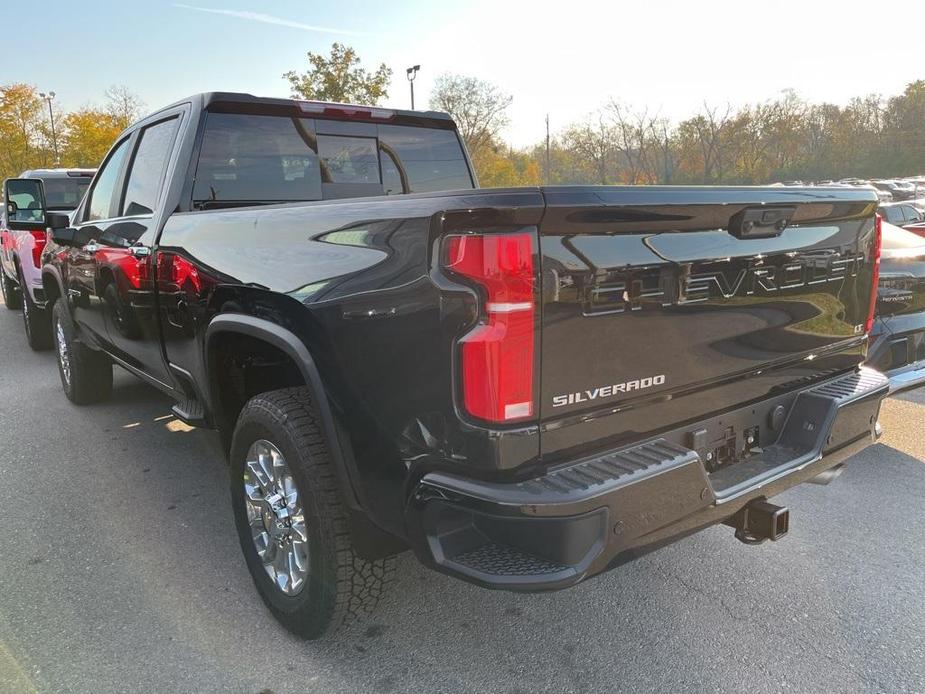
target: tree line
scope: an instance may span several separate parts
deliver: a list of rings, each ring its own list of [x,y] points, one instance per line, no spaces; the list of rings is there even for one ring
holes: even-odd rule
[[[901,94],[887,98],[877,95],[860,96],[843,106],[806,101],[790,90],[766,102],[735,108],[705,102],[693,116],[676,123],[654,110],[611,99],[585,118],[563,128],[535,146],[515,149],[504,141],[512,97],[487,81],[468,76],[448,74],[436,78],[428,106],[452,114],[466,143],[482,187],[551,184],[762,184],[776,181],[895,177],[925,174],[925,79],[910,83]],[[52,133],[46,104],[32,85],[0,85],[0,179],[14,175],[25,169],[56,165],[96,167],[120,131],[141,115],[144,103],[125,86],[114,86],[105,92],[103,105],[89,105],[72,112],[55,114],[56,132]],[[374,71],[364,69],[355,50],[336,42],[328,55],[309,52],[307,72],[290,71],[281,76],[289,83],[294,98],[378,105],[387,96],[392,70],[383,63]]]
[[[845,178],[890,178],[925,174],[925,80],[913,81],[901,94],[888,98],[875,95],[854,98],[846,106],[806,101],[790,91],[766,102],[737,108],[705,104],[691,117],[676,123],[651,110],[611,100],[585,119],[567,126],[545,142],[518,151],[505,144],[500,134],[507,123],[505,112],[511,98],[490,85],[450,75],[438,81],[430,106],[453,113],[468,144],[483,186],[554,184],[761,184],[791,180],[815,181]],[[458,99],[459,95],[475,91],[482,99]]]
[[[18,175],[24,170],[58,166],[70,168],[85,167],[96,168],[120,132],[142,115],[144,103],[125,86],[115,85],[105,92],[103,105],[86,105],[70,112],[57,111],[54,99],[51,104],[54,121],[54,131],[48,104],[33,85],[22,83],[0,85],[0,180]]]

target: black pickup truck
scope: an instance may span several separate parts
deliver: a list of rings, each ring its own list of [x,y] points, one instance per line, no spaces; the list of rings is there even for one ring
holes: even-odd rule
[[[134,125],[114,144],[72,222],[49,212],[43,276],[64,391],[75,404],[90,403],[110,394],[114,363],[174,397],[176,416],[194,425],[217,429],[228,452],[234,515],[246,562],[264,602],[289,629],[312,638],[373,607],[390,575],[395,554],[409,548],[429,567],[490,588],[539,591],[569,586],[703,527],[726,522],[745,543],[776,539],[788,531],[789,513],[767,499],[800,482],[832,478],[843,461],[875,440],[887,379],[863,364],[876,294],[879,242],[875,192],[863,189],[608,187],[478,189],[455,125],[446,115],[210,93],[180,101]]]

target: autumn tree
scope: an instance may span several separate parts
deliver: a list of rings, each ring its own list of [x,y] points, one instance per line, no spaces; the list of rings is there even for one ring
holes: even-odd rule
[[[141,117],[144,113],[145,105],[138,95],[133,92],[125,85],[111,85],[104,94],[107,103],[105,108],[106,112],[121,129],[125,129]]]
[[[361,62],[354,49],[339,43],[334,43],[329,56],[308,52],[307,57],[311,69],[301,74],[293,70],[282,75],[291,85],[293,98],[375,105],[388,96],[388,86],[393,71],[383,63],[373,72],[369,72],[360,66]]]
[[[619,102],[612,100],[606,108],[611,126],[609,131],[612,138],[612,147],[619,154],[621,175],[620,182],[631,184],[643,184],[657,182],[660,156],[659,148],[660,144],[658,133],[656,129],[657,116],[650,114],[648,109],[634,110]]]
[[[144,104],[138,96],[124,85],[113,85],[104,94],[106,101],[104,106],[86,105],[65,115],[60,122],[62,149],[62,162],[65,166],[94,168],[98,166],[120,133],[143,115]]]
[[[615,181],[614,170],[615,137],[612,127],[603,113],[595,117],[590,117],[583,122],[569,127],[562,135],[563,144],[577,155],[579,160],[586,162],[592,177],[587,181],[599,184],[607,184]]]
[[[481,187],[502,187],[535,186],[541,184],[541,173],[538,160],[528,152],[499,148],[488,148],[482,152],[476,167],[476,171]]]
[[[488,153],[490,149],[498,147],[501,132],[509,122],[507,111],[513,98],[491,83],[472,77],[449,74],[443,74],[436,79],[429,101],[430,108],[449,113],[453,118],[472,156],[476,158]]]
[[[700,162],[703,172],[703,182],[721,182],[724,176],[726,163],[729,153],[725,143],[732,111],[731,107],[727,105],[725,110],[704,103],[701,113],[681,124],[680,130],[687,136],[694,138],[694,149],[700,153]]]
[[[67,114],[61,119],[62,140],[64,145],[62,151],[62,162],[67,166],[97,168],[107,152],[124,128],[123,118],[99,107],[87,106]]]
[[[44,104],[33,86],[21,83],[0,86],[0,180],[17,175],[24,170],[50,164],[52,155],[49,150],[50,136],[47,131]]]
[[[884,129],[884,149],[889,152],[895,164],[895,168],[901,175],[910,174],[920,174],[925,168],[925,80],[919,80],[908,85],[903,94],[889,99],[883,113]]]

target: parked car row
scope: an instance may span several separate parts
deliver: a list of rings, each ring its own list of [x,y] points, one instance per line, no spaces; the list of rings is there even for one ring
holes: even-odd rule
[[[921,236],[925,236],[925,213],[910,201],[906,203],[890,203],[881,205],[879,211],[884,220],[891,224],[905,229]]]
[[[829,179],[814,181],[791,180],[776,184],[789,187],[811,186],[818,187],[866,187],[873,188],[877,193],[882,204],[903,201],[914,201],[918,207],[925,201],[925,177],[902,179],[879,179],[871,180],[855,178],[846,178],[836,181]]]
[[[893,201],[908,201],[919,197],[925,193],[925,186],[916,181],[906,180],[876,180],[871,182],[875,187],[882,191],[889,192],[892,196]]]
[[[50,322],[43,308],[46,302],[41,275],[41,256],[46,244],[46,233],[42,205],[49,211],[63,213],[71,211],[77,207],[89,186],[95,171],[91,169],[41,169],[22,172],[20,181],[14,181],[7,187],[3,206],[0,210],[0,292],[8,309],[22,311],[27,342],[34,350],[51,348]],[[33,186],[26,181],[43,181],[44,203],[37,199]],[[20,228],[11,231],[11,226]]]
[[[888,375],[893,392],[921,385],[925,380],[925,238],[884,221],[882,225],[882,251],[877,306],[877,315],[871,334],[871,343],[868,355],[868,363]]]
[[[232,508],[244,558],[262,600],[281,623],[300,636],[316,637],[373,609],[392,573],[394,555],[409,548],[425,566],[484,587],[528,591],[563,589],[705,527],[725,523],[746,545],[780,539],[789,529],[789,511],[768,499],[804,481],[829,481],[845,461],[878,438],[880,403],[891,387],[887,377],[864,363],[868,335],[877,336],[904,375],[921,359],[912,317],[918,305],[918,252],[893,248],[919,238],[901,229],[889,230],[885,261],[877,197],[872,188],[566,187],[479,189],[455,123],[445,114],[208,93],[186,98],[145,118],[120,135],[72,213],[54,209],[41,176],[5,182],[5,226],[10,252],[1,267],[8,298],[29,297],[23,312],[33,349],[52,341],[63,392],[76,405],[108,398],[115,364],[172,397],[177,418],[218,432],[229,460]]]

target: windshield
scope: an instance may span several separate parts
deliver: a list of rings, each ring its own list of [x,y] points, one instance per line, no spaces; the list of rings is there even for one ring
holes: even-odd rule
[[[64,178],[49,178],[43,179],[47,208],[51,210],[71,210],[76,208],[92,180],[91,176],[70,177]]]

